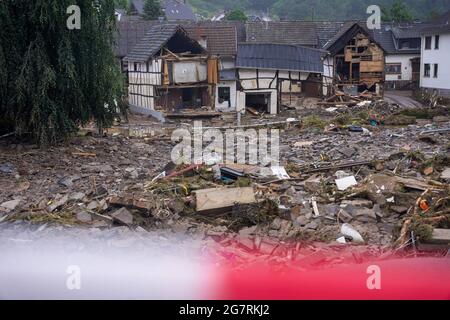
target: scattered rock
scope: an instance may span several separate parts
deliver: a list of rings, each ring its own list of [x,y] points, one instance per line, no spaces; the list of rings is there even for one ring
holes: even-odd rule
[[[305,190],[310,191],[308,192],[314,193],[318,192],[320,189],[321,183],[321,179],[320,177],[312,176],[304,182]]]
[[[52,212],[56,210],[61,208],[62,207],[67,203],[69,199],[68,195],[64,195],[64,196],[60,198],[48,206],[48,211]]]
[[[58,184],[67,188],[69,188],[73,187],[74,182],[80,179],[81,178],[79,175],[76,175],[72,176],[68,176],[64,177],[58,181]]]
[[[125,208],[120,208],[112,213],[111,216],[117,222],[121,224],[128,226],[132,225],[133,221],[133,215]]]
[[[450,180],[450,168],[446,167],[448,168],[445,168],[443,172],[441,174],[440,178],[446,180]]]
[[[0,205],[0,212],[3,208],[3,211],[9,212],[15,210],[18,205],[20,204],[21,200],[15,199],[17,200],[13,200],[5,202],[1,204]]]
[[[9,174],[13,174],[15,170],[13,165],[9,163],[4,163],[6,164],[0,164],[0,172],[2,173]]]
[[[76,216],[77,220],[83,223],[87,223],[92,221],[92,217],[88,212],[84,211],[81,211],[76,214]]]
[[[70,194],[69,199],[71,201],[79,201],[83,200],[86,196],[86,194],[82,192],[78,192]]]

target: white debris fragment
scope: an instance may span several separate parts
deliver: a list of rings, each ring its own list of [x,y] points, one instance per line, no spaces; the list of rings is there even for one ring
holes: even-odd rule
[[[357,185],[357,182],[354,176],[350,176],[348,177],[343,178],[339,179],[336,179],[335,182],[338,188],[338,190],[343,191],[344,191],[350,187]]]
[[[364,242],[364,240],[359,232],[354,229],[350,224],[349,224],[346,223],[341,226],[341,233],[346,236],[351,238],[353,242]]]
[[[341,237],[336,240],[337,242],[342,244],[346,244],[346,241],[344,236]]]
[[[281,180],[285,180],[290,179],[290,177],[287,173],[284,167],[280,166],[273,166],[271,167],[272,175],[277,177],[277,178]]]

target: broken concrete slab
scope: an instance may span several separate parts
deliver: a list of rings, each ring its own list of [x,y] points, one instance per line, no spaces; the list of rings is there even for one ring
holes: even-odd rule
[[[15,200],[13,200],[5,202],[1,204],[0,205],[0,211],[4,211],[9,212],[15,210],[18,205],[20,204],[21,200],[17,199]]]
[[[343,191],[344,191],[353,186],[357,185],[357,182],[354,176],[351,176],[340,179],[337,179],[335,180],[338,190]]]
[[[441,173],[440,178],[446,180],[450,180],[450,168],[446,167],[448,168],[445,168],[443,172]]]
[[[321,184],[321,178],[316,176],[311,176],[311,177],[307,179],[304,183],[305,190],[310,192],[313,193],[317,192],[320,188]]]
[[[441,244],[446,244],[450,246],[450,229],[440,229],[437,228],[433,229],[432,237],[428,242],[432,243]]]
[[[196,199],[196,211],[204,213],[211,212],[222,212],[226,211],[230,209],[236,204],[250,204],[256,202],[254,191],[252,187],[244,187],[240,188],[216,188],[199,190],[195,191]]]
[[[354,199],[352,200],[343,200],[341,203],[341,207],[345,207],[347,205],[351,205],[355,207],[362,208],[360,207],[372,208],[373,206],[373,202],[369,200],[365,199]]]
[[[146,199],[137,199],[132,196],[125,195],[123,196],[112,196],[108,201],[109,204],[115,206],[123,206],[129,208],[136,209],[144,211],[151,211],[154,207],[154,203]]]
[[[62,207],[67,203],[69,199],[68,195],[65,195],[63,196],[54,202],[51,203],[48,207],[48,211],[52,212]]]
[[[88,212],[84,211],[81,211],[76,214],[76,216],[77,220],[83,223],[88,223],[92,221],[92,217]]]
[[[133,221],[133,215],[125,208],[120,208],[112,213],[111,216],[114,220],[115,221],[121,224],[128,226],[132,225]]]

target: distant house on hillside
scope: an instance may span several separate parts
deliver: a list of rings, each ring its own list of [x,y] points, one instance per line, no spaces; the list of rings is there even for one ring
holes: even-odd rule
[[[169,21],[186,20],[184,21],[190,20],[195,21],[196,17],[191,7],[183,0],[161,0],[161,5],[167,20]],[[136,15],[144,15],[144,10],[145,0],[131,0],[130,7],[130,13]]]
[[[444,97],[450,97],[450,59],[448,58],[450,50],[450,10],[428,26],[423,29],[421,35],[422,39],[421,52],[422,59],[420,77],[420,87],[428,91],[433,92]]]

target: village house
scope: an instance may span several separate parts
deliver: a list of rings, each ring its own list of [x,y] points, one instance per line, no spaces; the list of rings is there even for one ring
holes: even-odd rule
[[[321,58],[323,51],[311,48],[284,44],[272,44],[240,43],[238,47],[236,66],[238,70],[239,89],[238,90],[238,109],[244,109],[246,107],[252,108],[259,112],[274,114],[279,112],[283,94],[286,93],[290,95],[302,92],[310,94],[312,96],[319,96],[321,91],[322,83],[323,64]]]
[[[211,55],[196,41],[190,38],[187,33],[179,24],[162,23],[153,26],[148,30],[147,34],[131,51],[124,59],[128,67],[128,91],[130,107],[140,112],[156,115],[156,110],[160,115],[182,110],[186,108],[198,108],[205,107],[214,108],[215,92],[218,81],[218,68],[217,57]]]
[[[383,93],[385,58],[385,50],[376,42],[371,34],[359,22],[348,22],[335,36],[328,41],[324,47],[329,52],[329,56],[324,61],[324,95],[331,95],[330,89],[336,88],[342,91],[346,91],[353,94],[367,90],[380,94]]]
[[[234,22],[206,22],[186,23],[183,26],[191,38],[196,40],[212,55],[218,57],[219,77],[219,82],[216,87],[215,100],[215,109],[218,111],[236,111],[237,99],[237,87],[236,60],[238,40],[244,36],[243,24]]]
[[[422,30],[422,36],[421,55],[422,59],[420,75],[420,87],[429,92],[445,97],[450,97],[450,61],[448,58],[450,50],[450,10],[435,21],[435,23],[427,27]]]
[[[206,55],[214,56],[217,62],[217,83],[209,88],[215,92],[209,94],[210,100],[206,105],[217,111],[238,111],[251,107],[257,107],[266,112],[277,113],[281,104],[295,104],[296,99],[306,96],[313,97],[332,96],[337,89],[353,94],[367,90],[381,95],[387,90],[417,89],[420,83],[423,88],[438,89],[445,94],[445,68],[438,65],[444,63],[444,50],[435,49],[434,43],[440,39],[441,49],[445,44],[445,21],[433,29],[431,25],[417,22],[409,23],[383,23],[380,30],[368,30],[365,22],[351,21],[345,22],[313,21],[261,21],[244,23],[227,21],[180,21],[182,28],[191,40],[195,40],[203,49]],[[159,21],[147,21],[125,17],[119,23],[119,34],[116,54],[121,61],[125,73],[128,67],[128,60],[124,58],[147,33],[149,29],[161,24]],[[282,68],[276,63],[280,60],[303,62],[305,58],[314,57],[314,63],[321,59],[323,67],[310,69],[298,68],[299,63],[294,69],[291,64]],[[432,49],[425,49],[425,38],[431,40]],[[421,63],[421,55],[426,57],[429,63]],[[426,36],[421,40],[420,36],[422,32],[428,32]],[[434,68],[437,68],[437,76],[433,77]],[[430,60],[439,60],[438,64]],[[419,51],[422,42],[422,53]]]
[[[383,23],[381,29],[373,31],[374,39],[382,46],[386,53],[385,57],[386,61],[385,72],[385,90],[391,90],[416,89],[419,87],[420,73],[420,56],[421,40],[420,33],[425,24],[414,21],[413,23]]]

